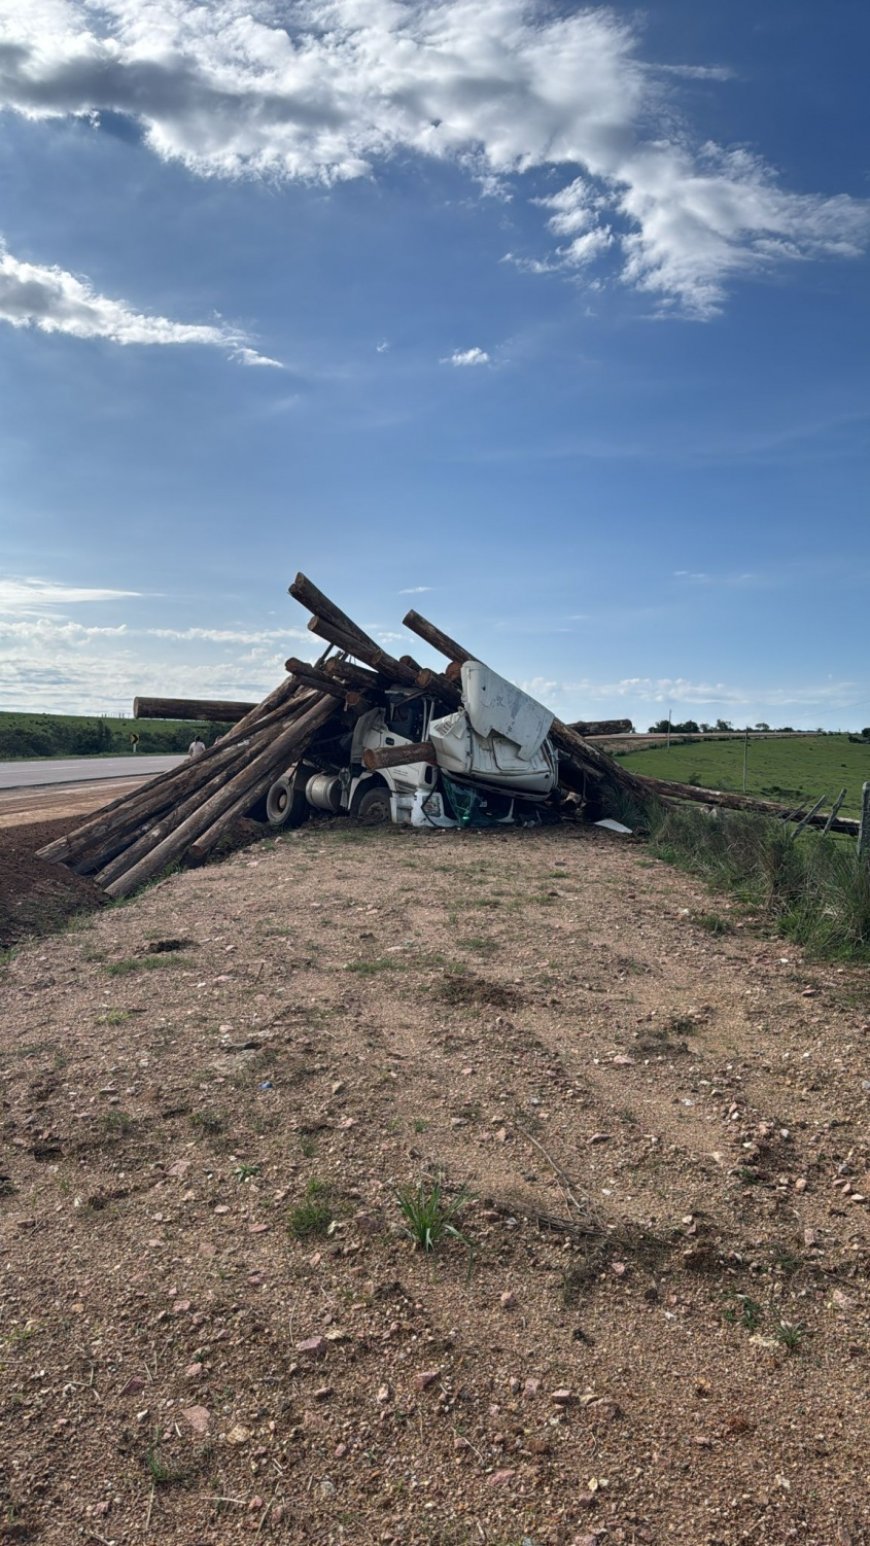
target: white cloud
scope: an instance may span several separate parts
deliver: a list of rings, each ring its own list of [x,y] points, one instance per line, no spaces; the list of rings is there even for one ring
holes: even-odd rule
[[[0,28],[0,103],[32,119],[113,112],[137,122],[151,151],[200,175],[260,175],[333,184],[365,176],[394,155],[411,153],[458,162],[484,195],[512,196],[523,173],[539,168],[563,171],[567,184],[549,200],[552,235],[570,237],[549,258],[514,256],[525,268],[576,270],[608,257],[623,282],[657,296],[660,307],[706,318],[720,310],[728,281],[791,260],[856,254],[868,238],[868,203],[854,198],[787,192],[760,158],[743,149],[697,144],[679,114],[683,79],[727,80],[723,66],[657,64],[640,58],[638,26],[613,8],[543,8],[527,0],[300,0],[290,8],[283,0],[100,0],[5,0]]]
[[[84,624],[54,615],[0,617],[0,698],[7,709],[65,712],[130,712],[133,697],[149,693],[164,696],[229,698],[258,701],[283,678],[285,657],[292,651],[313,660],[323,647],[306,629],[135,628],[123,623],[108,626]],[[73,592],[79,600],[108,599],[125,593]]]
[[[0,241],[0,319],[17,328],[32,327],[49,334],[60,333],[82,339],[104,339],[123,345],[206,345],[225,349],[231,358],[245,365],[281,367],[279,362],[257,353],[239,331],[223,325],[188,324],[134,311],[126,303],[96,293],[86,279],[74,275],[56,266],[40,265],[16,259]]]
[[[0,578],[0,613],[31,613],[47,606],[52,607],[126,599],[138,596],[139,592],[128,590],[73,586],[33,577]]]
[[[427,593],[433,589],[433,587],[424,585],[418,585],[400,590],[397,594],[404,595],[411,595]]]
[[[484,366],[490,364],[490,355],[479,347],[473,347],[463,351],[456,350],[449,356],[442,359],[440,363],[458,367]]]

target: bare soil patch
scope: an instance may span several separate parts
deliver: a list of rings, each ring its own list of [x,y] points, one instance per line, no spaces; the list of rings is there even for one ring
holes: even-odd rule
[[[6,1538],[46,1543],[304,1541],[570,1546],[578,1542],[721,1546],[870,1542],[866,1385],[870,1366],[868,972],[807,965],[795,949],[750,933],[739,913],[631,844],[588,829],[434,834],[313,826],[161,882],[130,905],[92,912],[63,934],[23,945],[3,967],[2,1349],[0,1511]],[[452,1238],[427,1257],[404,1234],[395,1189],[434,1174],[472,1194]],[[731,930],[710,931],[711,906],[727,915]]]

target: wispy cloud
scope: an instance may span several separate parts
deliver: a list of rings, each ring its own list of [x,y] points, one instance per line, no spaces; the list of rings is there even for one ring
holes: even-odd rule
[[[75,114],[99,125],[102,112],[122,115],[140,127],[144,143],[156,156],[180,162],[198,176],[265,176],[331,184],[366,176],[399,154],[453,160],[465,170],[481,196],[509,197],[522,190],[521,174],[540,167],[566,178],[544,206],[554,248],[513,259],[543,273],[558,268],[573,276],[599,264],[625,284],[654,296],[660,309],[708,319],[720,310],[730,281],[813,257],[852,257],[867,243],[870,220],[867,202],[847,196],[788,192],[758,153],[698,141],[682,114],[683,81],[725,82],[728,69],[702,61],[674,65],[641,57],[642,28],[632,15],[604,6],[543,9],[532,0],[405,0],[300,0],[290,9],[274,0],[211,0],[209,6],[185,0],[6,0],[3,10],[4,69],[0,81],[0,104],[33,120]]]
[[[245,366],[282,368],[279,362],[257,352],[241,332],[223,324],[186,324],[165,317],[136,311],[126,303],[97,293],[86,280],[57,267],[17,260],[0,241],[0,320],[16,328],[33,328],[47,334],[63,334],[80,339],[104,339],[117,344],[155,346],[202,345],[224,349],[230,358]]]
[[[0,613],[31,613],[47,607],[54,608],[80,604],[113,601],[132,598],[142,594],[136,591],[71,585],[34,577],[0,578]]]
[[[418,585],[400,590],[397,594],[404,595],[408,595],[423,594],[431,591],[434,587],[425,585]]]
[[[490,363],[490,355],[479,347],[472,347],[464,351],[456,350],[452,354],[441,359],[440,363],[458,367],[466,367],[485,366]]]

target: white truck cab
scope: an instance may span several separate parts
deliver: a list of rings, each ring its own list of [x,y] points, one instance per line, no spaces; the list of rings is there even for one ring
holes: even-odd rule
[[[367,824],[387,823],[425,827],[453,827],[483,823],[513,824],[541,819],[536,808],[548,800],[558,781],[557,754],[547,736],[553,718],[549,711],[479,663],[469,661],[462,669],[462,708],[445,716],[442,706],[417,689],[397,689],[386,693],[386,703],[359,715],[351,729],[311,749],[306,760],[273,785],[266,799],[266,818],[274,825],[298,825],[313,809],[336,814],[344,812]],[[429,742],[438,763],[415,761],[370,772],[363,763],[363,752]]]

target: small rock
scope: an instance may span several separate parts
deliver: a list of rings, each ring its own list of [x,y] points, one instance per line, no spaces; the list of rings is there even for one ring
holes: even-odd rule
[[[203,1364],[200,1362],[193,1362],[186,1368],[184,1377],[189,1380],[196,1380],[203,1374]]]
[[[524,1394],[529,1397],[534,1397],[539,1393],[541,1385],[541,1380],[536,1377],[530,1377],[525,1380],[523,1388]]]
[[[205,1436],[208,1431],[210,1420],[210,1412],[202,1406],[194,1406],[181,1411],[181,1417],[198,1436]]]
[[[469,1442],[466,1438],[459,1436],[455,1436],[453,1443],[453,1448],[456,1453],[464,1453],[470,1450],[471,1447]]]
[[[624,1262],[615,1261],[611,1263],[611,1271],[616,1277],[621,1278],[625,1276],[628,1268]]]
[[[423,1391],[427,1389],[439,1379],[441,1372],[439,1368],[434,1370],[423,1371],[414,1375],[413,1381],[415,1388],[419,1391]]]
[[[388,1403],[391,1399],[391,1389],[389,1385],[385,1383],[380,1386],[377,1392],[376,1399],[379,1404],[383,1405]]]
[[[145,1380],[139,1376],[133,1376],[130,1377],[122,1388],[120,1394],[124,1396],[140,1393],[145,1387]]]
[[[324,1337],[319,1336],[315,1336],[296,1343],[296,1347],[298,1352],[310,1358],[319,1358],[324,1356],[328,1345]]]
[[[265,1506],[265,1501],[261,1495],[254,1495],[249,1502],[248,1507],[248,1512],[261,1512]]]
[[[590,1145],[600,1144],[610,1140],[611,1135],[605,1132],[596,1132],[590,1136],[589,1141]]]
[[[340,1441],[335,1447],[333,1452],[335,1458],[344,1458],[348,1451],[348,1447],[346,1443]]]
[[[572,1392],[566,1388],[559,1388],[551,1393],[551,1401],[556,1405],[564,1408],[574,1404],[576,1398]]]
[[[317,1388],[314,1392],[314,1400],[323,1401],[330,1399],[334,1392],[334,1387],[327,1385]]]
[[[487,1479],[487,1485],[492,1486],[499,1486],[507,1484],[513,1479],[516,1474],[515,1470],[511,1469],[503,1469],[492,1473]]]
[[[516,1306],[516,1296],[510,1291],[504,1291],[500,1296],[500,1304],[503,1309],[510,1309]]]
[[[247,1443],[251,1439],[252,1435],[250,1430],[240,1424],[236,1424],[226,1433],[226,1442],[235,1446],[241,1446]]]

